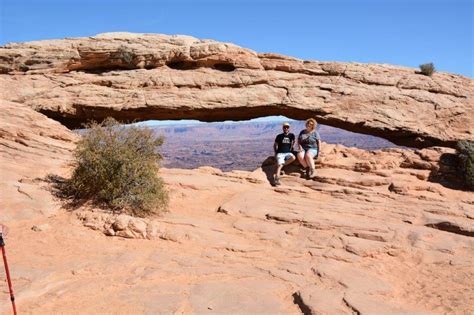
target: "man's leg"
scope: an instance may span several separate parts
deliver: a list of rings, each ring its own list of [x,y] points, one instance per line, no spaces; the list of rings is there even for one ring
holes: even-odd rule
[[[295,156],[291,153],[289,153],[285,155],[284,160],[284,165],[283,163],[282,167],[286,166],[290,164],[296,160]],[[280,175],[282,173],[282,169],[280,169],[280,171],[276,174]]]
[[[294,155],[290,153],[290,158],[289,158],[285,161],[284,166],[288,165],[294,162],[296,159]]]
[[[296,160],[295,156],[293,154],[289,153],[286,155],[277,155],[277,166],[274,174],[275,184],[276,185],[280,185],[279,177],[283,167],[290,164]]]
[[[283,166],[285,165],[283,164],[277,164],[277,165],[274,175],[274,184],[277,185],[281,185],[279,176]]]
[[[277,163],[274,174],[274,185],[280,185],[279,176],[280,173],[282,168],[283,167],[285,162],[284,159],[284,155],[278,153],[276,156],[276,161]]]
[[[278,164],[276,168],[275,173],[274,172],[275,177],[278,177],[279,176],[282,169],[284,165],[285,164]]]

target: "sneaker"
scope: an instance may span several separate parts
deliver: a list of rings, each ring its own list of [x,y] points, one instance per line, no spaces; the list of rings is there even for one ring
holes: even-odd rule
[[[311,168],[307,167],[305,169],[305,177],[308,178],[309,178],[310,173],[310,169]]]
[[[309,176],[307,176],[311,179],[315,177],[316,177],[316,173],[314,169],[311,169],[309,173]]]
[[[281,183],[279,177],[275,177],[274,180],[274,185],[277,186],[281,185]]]

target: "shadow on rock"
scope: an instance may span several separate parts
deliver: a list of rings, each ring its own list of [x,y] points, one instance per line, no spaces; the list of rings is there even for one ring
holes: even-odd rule
[[[261,169],[266,175],[268,181],[273,187],[274,183],[274,174],[276,167],[276,159],[274,156],[270,156],[264,160],[261,165]],[[304,177],[304,171],[301,166],[297,160],[294,161],[294,162],[290,164],[285,166],[282,168],[282,172],[286,174],[293,174],[297,176]]]
[[[440,184],[445,187],[450,189],[468,191],[463,182],[462,177],[458,169],[458,165],[459,163],[457,154],[448,153],[444,153],[440,156],[439,163],[439,168],[431,170],[428,181]]]
[[[53,174],[49,174],[44,178],[42,180],[49,184],[49,190],[52,195],[60,199],[63,203],[64,208],[70,211],[74,211],[84,205],[88,200],[77,198],[74,192],[74,190],[69,179]]]

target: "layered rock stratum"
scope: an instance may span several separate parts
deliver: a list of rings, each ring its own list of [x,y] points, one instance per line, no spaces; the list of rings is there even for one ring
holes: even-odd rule
[[[120,33],[105,33],[93,37],[52,40],[13,44],[0,47],[0,74],[0,84],[5,88],[3,99],[23,103],[70,127],[76,127],[92,119],[99,120],[111,115],[122,121],[185,118],[207,121],[248,119],[267,115],[282,114],[295,119],[305,119],[311,116],[316,117],[322,123],[352,131],[383,137],[397,144],[420,147],[436,145],[454,146],[456,140],[474,140],[473,118],[474,114],[472,79],[447,73],[436,73],[431,77],[421,75],[414,69],[387,65],[307,61],[270,53],[259,53],[231,44],[185,36]]]
[[[324,144],[317,168],[317,178],[306,180],[297,166],[286,167],[281,187],[272,187],[268,180],[273,169],[272,160],[262,161],[262,167],[252,172],[240,171],[224,172],[208,166],[192,170],[161,169],[160,174],[167,184],[171,198],[168,212],[159,217],[142,219],[105,212],[88,204],[72,210],[54,196],[48,177],[68,177],[72,168],[72,154],[78,137],[60,123],[51,119],[56,114],[81,119],[78,108],[68,103],[84,89],[84,99],[106,97],[100,93],[102,85],[74,84],[79,76],[98,78],[110,76],[127,83],[122,88],[110,86],[110,93],[130,92],[131,76],[148,71],[182,72],[172,69],[135,69],[96,73],[81,72],[78,68],[54,73],[63,66],[58,57],[47,66],[40,62],[25,74],[16,72],[16,63],[3,58],[2,91],[0,118],[0,223],[7,224],[10,230],[6,243],[18,308],[21,313],[127,313],[168,314],[172,313],[359,314],[472,314],[474,263],[474,193],[456,187],[453,149],[438,147],[411,150],[400,148],[371,151]],[[121,43],[154,36],[110,34],[91,39],[72,39],[68,41],[98,41],[102,38],[121,38]],[[0,288],[0,314],[10,312],[6,285]],[[459,105],[465,112],[456,116],[458,120],[470,121],[468,102]],[[204,71],[209,79],[223,71],[202,67],[191,71]],[[67,40],[10,45],[54,46]],[[91,111],[83,111],[91,118],[101,118],[105,112],[96,107]],[[64,106],[52,108],[51,91]],[[444,74],[437,75],[461,79],[472,85],[471,79]],[[170,107],[178,96],[169,91]],[[433,99],[444,101],[445,95],[432,94]],[[426,139],[434,139],[440,135],[433,130]],[[46,60],[46,55],[37,54],[34,60]],[[216,108],[216,118],[225,111]],[[164,77],[181,80],[181,75]],[[117,98],[112,95],[106,108]],[[4,274],[0,273],[0,283],[4,284]],[[162,37],[170,39],[185,40],[180,37]],[[291,74],[281,82],[291,81]],[[65,78],[71,79],[70,85],[64,83]],[[179,112],[169,109],[170,116]],[[118,107],[110,112],[119,114]],[[301,107],[305,114],[312,111]]]

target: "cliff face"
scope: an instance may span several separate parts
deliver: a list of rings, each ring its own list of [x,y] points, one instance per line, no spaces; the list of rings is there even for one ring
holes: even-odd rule
[[[298,119],[316,117],[322,123],[352,131],[380,136],[399,144],[420,147],[436,145],[451,146],[459,139],[474,140],[474,94],[473,81],[465,77],[444,73],[435,73],[431,78],[417,73],[415,69],[384,65],[306,61],[275,54],[262,54],[231,44],[183,36],[119,33],[107,33],[92,37],[42,41],[7,45],[0,48],[0,81],[3,99],[23,103],[72,128],[92,119],[99,120],[111,115],[122,121],[154,119],[199,119],[204,121],[237,120],[279,114]]]

